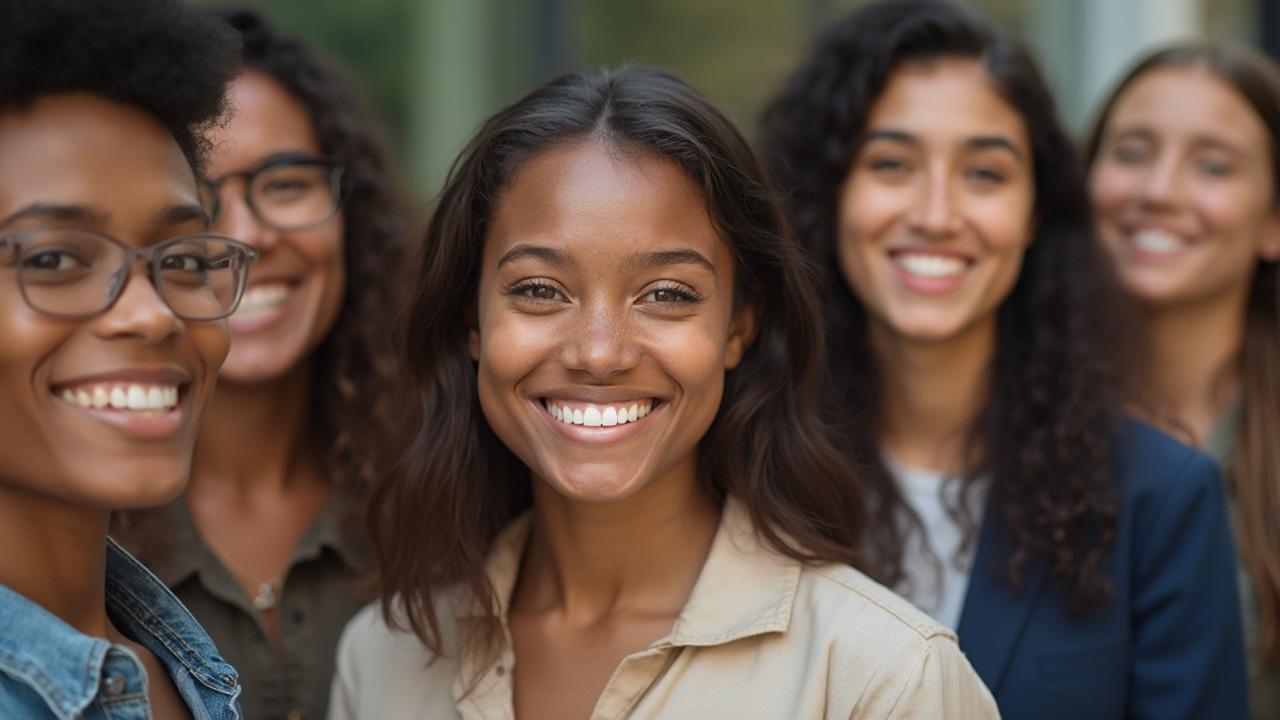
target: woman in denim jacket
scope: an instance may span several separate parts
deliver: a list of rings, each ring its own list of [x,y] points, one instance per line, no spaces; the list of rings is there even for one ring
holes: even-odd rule
[[[220,25],[164,0],[52,0],[0,4],[0,222],[0,475],[0,718],[152,718],[239,719],[237,676],[190,614],[152,574],[106,537],[112,511],[163,503],[181,491],[188,475],[195,436],[229,343],[224,317],[236,307],[254,251],[236,241],[209,235],[195,180],[203,144],[198,130],[220,114],[226,82],[236,69],[236,43]]]

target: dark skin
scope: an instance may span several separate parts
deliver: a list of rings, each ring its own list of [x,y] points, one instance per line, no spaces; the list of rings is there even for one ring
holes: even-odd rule
[[[13,254],[1,252],[0,265],[0,389],[0,439],[0,581],[85,634],[110,640],[133,650],[147,671],[150,703],[156,718],[191,717],[162,664],[108,620],[104,590],[108,522],[111,511],[160,505],[180,492],[188,477],[196,433],[229,343],[225,322],[191,322],[177,318],[157,295],[142,265],[135,266],[116,305],[96,316],[74,320],[55,319],[32,309],[20,298]],[[166,128],[142,111],[83,94],[44,97],[29,108],[0,115],[0,235],[26,228],[66,227],[97,230],[130,245],[149,245],[177,235],[205,231],[206,225],[189,165]],[[58,390],[106,382],[178,386],[181,400],[160,419],[127,411],[90,411],[61,399]]]
[[[709,428],[721,401],[725,372],[736,367],[753,333],[755,314],[733,302],[733,252],[713,228],[700,190],[675,164],[652,155],[622,152],[591,141],[543,152],[524,163],[501,196],[485,247],[471,351],[477,361],[480,403],[493,430],[530,468],[534,491],[534,526],[511,603],[509,624],[515,651],[514,704],[518,718],[588,718],[615,667],[625,658],[668,634],[692,592],[720,522],[720,510],[697,484],[697,445]],[[636,423],[569,426],[549,414],[547,401],[594,410],[650,402],[652,410]]]
[[[243,311],[230,319],[234,347],[223,369],[218,393],[200,435],[187,502],[200,533],[252,599],[262,581],[283,576],[295,547],[327,501],[331,489],[316,461],[323,454],[308,434],[312,386],[312,352],[333,327],[345,288],[341,213],[320,224],[300,230],[280,230],[257,219],[244,200],[244,179],[230,178],[224,184],[214,230],[257,247],[261,257],[251,273]],[[210,178],[256,169],[275,155],[322,156],[307,111],[268,75],[250,70],[233,82],[228,93],[236,114],[212,135],[217,149],[207,169]],[[281,640],[277,609],[258,613],[265,630],[278,649]],[[287,289],[287,299],[278,305],[254,303],[253,293],[274,287]]]

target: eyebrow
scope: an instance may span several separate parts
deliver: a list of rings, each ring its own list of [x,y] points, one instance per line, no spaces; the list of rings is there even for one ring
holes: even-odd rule
[[[72,223],[98,227],[108,224],[110,219],[109,213],[84,205],[41,203],[34,203],[24,207],[0,220],[0,228],[21,220],[36,219],[64,223]],[[162,209],[156,216],[156,223],[162,226],[182,224],[193,221],[199,221],[206,229],[210,224],[210,219],[206,211],[197,204],[179,204]]]
[[[562,267],[573,264],[568,255],[562,251],[546,246],[526,244],[518,244],[502,256],[496,266],[500,268],[507,264],[525,258],[538,259],[557,267]]]
[[[701,267],[709,271],[712,275],[716,275],[716,269],[712,262],[702,254],[692,249],[675,249],[677,250],[656,251],[645,253],[637,253],[631,260],[631,264],[637,268],[650,269],[674,265],[689,264]]]
[[[1023,153],[1006,137],[1002,135],[978,135],[966,139],[964,143],[965,148],[970,150],[1003,149],[1007,151],[1020,161],[1024,160]],[[859,148],[875,140],[882,140],[918,147],[922,145],[918,137],[905,131],[887,129],[885,130],[875,130],[864,133],[855,145]]]

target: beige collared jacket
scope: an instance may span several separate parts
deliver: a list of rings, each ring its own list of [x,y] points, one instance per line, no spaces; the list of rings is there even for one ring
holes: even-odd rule
[[[901,598],[846,565],[807,566],[777,553],[757,538],[744,506],[730,499],[708,557],[688,601],[668,635],[624,659],[613,672],[590,718],[766,719],[853,718],[998,718],[995,702],[959,649],[954,635]],[[500,655],[481,668],[462,653],[467,603],[456,594],[442,598],[441,618],[461,618],[444,626],[445,655],[436,658],[411,634],[389,629],[376,606],[367,607],[350,622],[340,642],[329,720],[514,719],[512,672],[515,661],[508,634]],[[500,534],[488,560],[488,572],[500,599],[505,632],[506,606],[530,532],[529,514]],[[468,693],[466,679],[479,678]]]

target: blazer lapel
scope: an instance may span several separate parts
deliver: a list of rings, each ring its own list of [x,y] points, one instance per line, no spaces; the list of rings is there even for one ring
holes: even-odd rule
[[[1035,556],[1024,568],[1021,589],[1016,589],[1009,583],[1007,564],[1011,548],[1010,534],[1005,529],[1003,520],[994,509],[997,504],[993,497],[987,505],[976,554],[957,632],[960,646],[974,668],[994,695],[998,693],[1013,653],[1045,585],[1046,567],[1043,557]]]

